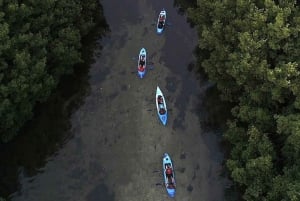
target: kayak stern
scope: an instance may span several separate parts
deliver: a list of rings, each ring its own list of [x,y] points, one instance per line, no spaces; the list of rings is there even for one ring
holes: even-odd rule
[[[176,190],[175,189],[171,189],[167,188],[167,192],[169,196],[169,197],[174,198],[176,193]]]
[[[145,74],[146,74],[146,70],[142,71],[138,71],[138,74],[139,78],[142,78],[140,79],[144,78]]]

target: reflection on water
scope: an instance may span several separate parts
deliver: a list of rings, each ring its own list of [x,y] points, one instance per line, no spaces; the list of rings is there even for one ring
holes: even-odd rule
[[[101,50],[100,43],[95,42],[103,35],[103,31],[109,28],[104,24],[96,28],[91,35],[88,35],[84,41],[82,52],[82,57],[84,62],[75,66],[74,73],[70,75],[62,77],[61,81],[57,89],[51,96],[47,102],[37,105],[34,112],[35,116],[20,132],[19,136],[13,141],[7,144],[0,144],[0,197],[6,197],[20,189],[19,180],[31,177],[44,170],[39,169],[46,164],[48,156],[54,156],[59,148],[63,146],[67,139],[71,137],[71,130],[70,117],[71,113],[79,107],[90,89],[88,81],[89,77],[89,65],[94,62],[93,55],[95,49]]]

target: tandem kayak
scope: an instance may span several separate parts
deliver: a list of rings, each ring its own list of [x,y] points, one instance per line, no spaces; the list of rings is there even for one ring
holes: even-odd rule
[[[163,125],[166,125],[167,121],[167,109],[165,99],[163,94],[159,87],[160,86],[157,86],[156,93],[156,101],[157,113]]]
[[[172,161],[170,157],[167,153],[164,153],[163,158],[163,171],[164,181],[167,192],[170,198],[171,197],[175,197],[176,190],[176,186],[175,175],[174,169]]]
[[[142,78],[145,76],[146,72],[146,49],[144,48],[143,47],[140,51],[139,55],[138,64],[138,75],[141,79]]]
[[[159,15],[158,17],[157,24],[156,28],[157,26],[157,33],[160,34],[162,33],[165,27],[166,19],[166,12],[164,8],[163,10],[161,10]]]

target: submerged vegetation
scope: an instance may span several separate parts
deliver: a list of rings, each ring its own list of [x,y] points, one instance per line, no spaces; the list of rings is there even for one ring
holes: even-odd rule
[[[97,0],[89,0],[85,1],[81,0],[39,1],[22,1],[8,0],[6,1],[0,1],[1,8],[0,13],[0,26],[1,28],[0,41],[0,141],[6,142],[12,139],[17,133],[24,123],[32,118],[35,105],[45,101],[56,87],[60,80],[61,76],[72,73],[75,64],[82,62],[81,56],[82,40],[99,23],[103,24],[104,20],[101,6]]]
[[[244,200],[250,201],[265,200],[276,201],[280,200],[293,201],[300,200],[300,102],[300,75],[299,64],[300,58],[299,54],[300,44],[300,11],[297,1],[275,1],[271,0],[261,1],[221,1],[199,0],[196,7],[188,9],[189,17],[197,27],[199,38],[199,66],[204,70],[211,81],[215,83],[221,94],[221,98],[234,104],[231,111],[233,116],[228,122],[224,136],[231,146],[231,150],[226,163],[232,179],[241,192]]]

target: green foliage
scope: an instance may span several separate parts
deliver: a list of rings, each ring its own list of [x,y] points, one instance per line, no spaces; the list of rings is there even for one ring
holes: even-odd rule
[[[232,132],[235,139],[234,138],[235,147],[231,153],[231,159],[227,160],[227,167],[231,172],[231,176],[235,181],[239,183],[241,187],[245,186],[249,187],[245,191],[244,198],[247,200],[261,200],[265,199],[264,196],[268,190],[269,184],[269,180],[274,176],[273,165],[272,160],[275,155],[272,144],[269,139],[266,135],[261,133],[253,126],[248,129],[247,133],[242,133],[242,129],[238,129],[235,125],[231,124],[230,128],[226,134],[227,139],[233,139]],[[239,132],[239,135],[235,134]]]
[[[11,139],[24,124],[27,120],[31,118],[33,109],[36,103],[45,101],[57,84],[61,76],[72,72],[75,63],[81,62],[81,40],[96,24],[96,19],[100,19],[99,13],[94,17],[97,9],[101,8],[98,1],[90,0],[87,6],[85,1],[74,0],[60,0],[34,1],[30,0],[20,2],[12,0],[0,1],[1,8],[0,13],[0,120],[0,139],[5,142]]]
[[[231,178],[240,186],[244,200],[299,200],[299,177],[298,173],[300,169],[300,123],[299,119],[300,99],[299,55],[300,43],[300,18],[299,5],[294,1],[275,1],[271,0],[259,1],[219,1],[197,0],[198,6],[188,10],[189,17],[197,27],[199,35],[199,45],[201,55],[200,67],[204,69],[210,80],[216,84],[224,100],[233,102],[236,106],[231,109],[234,119],[228,122],[228,129],[224,136],[232,145],[230,157],[227,161],[227,166],[231,173]]]
[[[278,134],[283,135],[286,139],[282,148],[282,153],[285,157],[285,163],[291,165],[295,164],[297,161],[300,162],[300,115],[298,114],[291,114],[287,116],[276,116],[277,122],[277,128]]]
[[[273,201],[281,200],[284,201],[296,201],[300,200],[300,193],[299,195],[300,189],[300,171],[299,166],[296,166],[296,165],[284,170],[284,174],[278,176],[272,180],[273,186],[272,184],[272,189],[273,190],[268,193],[268,200]]]

